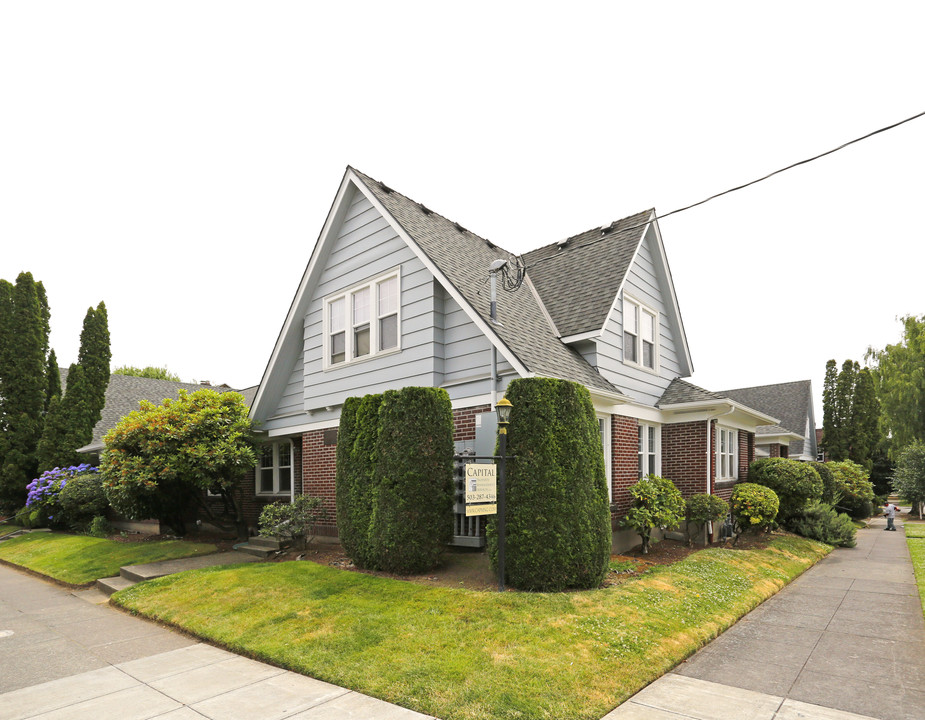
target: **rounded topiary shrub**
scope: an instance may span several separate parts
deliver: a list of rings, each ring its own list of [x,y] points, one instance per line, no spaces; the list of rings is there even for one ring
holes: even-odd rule
[[[653,475],[649,475],[639,480],[629,489],[633,499],[631,507],[623,521],[623,526],[634,530],[640,535],[642,553],[647,554],[650,546],[652,530],[677,527],[684,518],[686,505],[681,493],[671,480]]]
[[[863,467],[849,460],[827,463],[835,478],[836,494],[834,505],[837,509],[843,510],[853,518],[859,519],[871,516],[873,512],[874,491],[867,472]]]
[[[718,496],[710,494],[695,494],[686,500],[686,511],[685,516],[688,524],[693,525],[702,530],[710,522],[721,522],[729,512],[729,506],[727,502]]]
[[[808,501],[822,499],[824,489],[822,479],[811,464],[785,458],[764,458],[754,461],[749,467],[748,479],[750,483],[762,485],[771,489],[777,494],[779,501],[778,515],[781,522],[785,522],[789,517],[799,512]]]
[[[779,508],[779,501],[775,492],[768,487],[752,483],[740,483],[735,486],[731,498],[730,505],[732,513],[736,519],[742,532],[755,532],[766,529],[776,518]]]
[[[388,391],[383,394],[378,412],[379,424],[376,447],[375,484],[369,533],[370,567],[400,574],[422,573],[435,566],[452,536],[453,478],[453,419],[449,395],[441,388],[409,387],[398,391]],[[359,435],[355,445],[361,445]]]
[[[508,454],[517,457],[507,463],[505,581],[523,590],[556,591],[568,588],[589,588],[599,586],[607,572],[611,543],[609,503],[599,426],[587,388],[572,382],[547,378],[514,379],[507,388],[506,397],[513,405],[507,444]],[[492,562],[497,568],[497,518],[493,516],[488,523],[488,545]]]
[[[833,472],[827,463],[819,462],[810,462],[809,464],[818,472],[823,484],[823,489],[822,502],[827,504],[832,505],[836,498],[837,488],[837,483]]]
[[[102,479],[96,468],[92,468],[87,471],[75,475],[64,483],[58,495],[58,504],[60,508],[61,521],[74,530],[80,532],[86,531],[95,516],[104,516],[109,505],[103,490]]]
[[[338,534],[344,551],[357,567],[366,568],[371,564],[370,529],[375,493],[376,450],[379,427],[379,410],[382,400],[382,394],[371,394],[361,398],[351,397],[346,400],[341,413],[336,458],[335,488]]]

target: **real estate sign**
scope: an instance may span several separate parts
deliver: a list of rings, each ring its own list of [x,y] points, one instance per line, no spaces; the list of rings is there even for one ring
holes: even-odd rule
[[[492,463],[469,463],[465,465],[465,483],[466,516],[496,514],[497,490],[497,466]]]

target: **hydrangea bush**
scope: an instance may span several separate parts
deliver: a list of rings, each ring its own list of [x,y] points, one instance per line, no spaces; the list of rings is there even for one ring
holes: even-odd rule
[[[57,467],[44,473],[39,477],[33,480],[26,486],[27,492],[26,508],[29,512],[29,519],[32,526],[63,524],[65,519],[59,515],[60,508],[59,497],[61,492],[69,481],[77,477],[100,472],[98,468],[85,463],[79,465],[62,468]]]

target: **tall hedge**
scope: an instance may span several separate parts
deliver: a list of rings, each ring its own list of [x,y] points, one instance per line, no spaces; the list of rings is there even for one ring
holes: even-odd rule
[[[371,556],[370,566],[391,572],[406,574],[423,572],[435,566],[452,535],[453,479],[453,419],[449,395],[441,388],[409,387],[398,391],[388,391],[383,394],[378,413],[379,421],[375,471],[375,486],[369,535]]]
[[[556,591],[567,588],[588,588],[598,586],[606,575],[611,545],[609,502],[599,427],[588,390],[573,382],[546,378],[513,379],[505,394],[513,406],[508,435],[508,453],[517,457],[507,464],[505,580],[509,585],[527,590]],[[497,518],[488,523],[488,541],[492,562],[497,563]]]
[[[800,512],[809,500],[822,500],[824,489],[823,482],[819,474],[811,464],[785,458],[762,458],[750,464],[748,478],[749,482],[771,488],[779,498],[778,520],[783,522]]]
[[[337,449],[335,483],[338,532],[343,549],[358,567],[369,567],[372,563],[370,543],[370,526],[375,492],[376,448],[378,440],[379,420],[378,414],[382,399],[382,394],[373,394],[361,398],[351,397],[346,400],[341,415]]]

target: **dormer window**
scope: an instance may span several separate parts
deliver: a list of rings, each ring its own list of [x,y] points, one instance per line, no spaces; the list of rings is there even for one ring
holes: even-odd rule
[[[325,369],[399,350],[399,330],[400,324],[399,311],[400,275],[397,269],[388,274],[378,277],[346,291],[326,298],[324,302],[325,320]]]
[[[624,310],[623,317],[624,343],[623,354],[625,363],[637,365],[654,371],[658,370],[658,313],[648,308],[637,301],[624,297]]]

